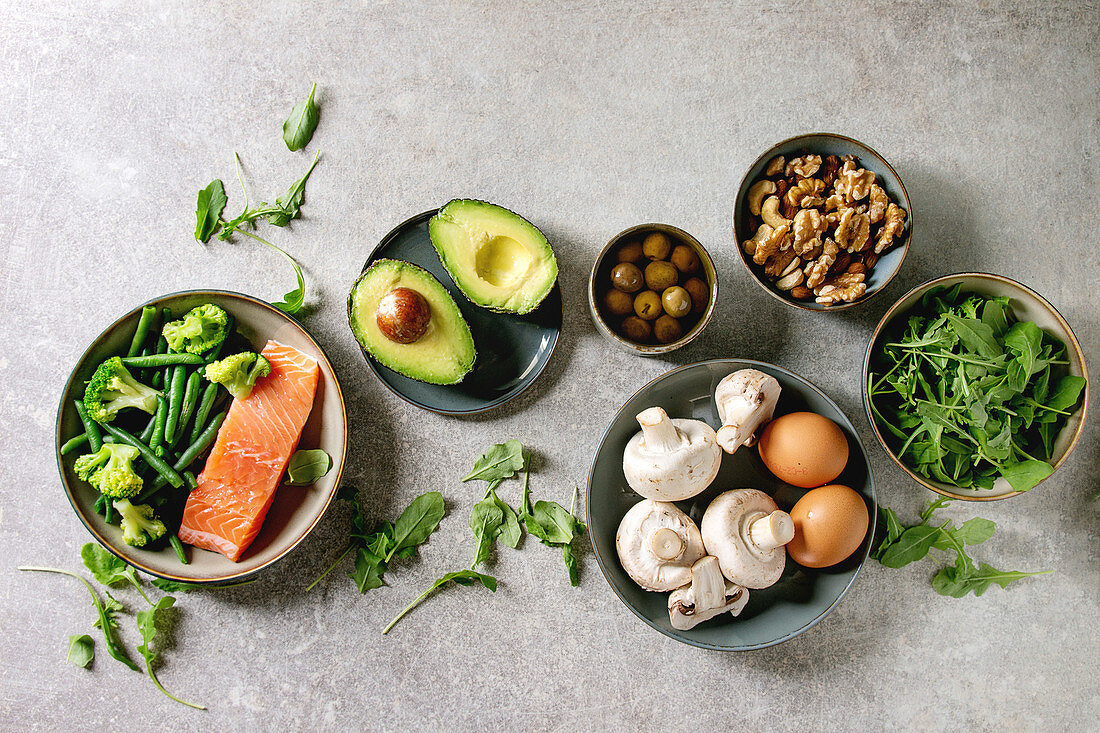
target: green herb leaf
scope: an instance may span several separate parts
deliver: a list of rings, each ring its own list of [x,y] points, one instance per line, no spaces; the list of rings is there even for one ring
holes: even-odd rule
[[[292,220],[300,217],[300,208],[304,202],[304,187],[308,179],[319,160],[319,152],[318,152],[306,173],[291,185],[286,194],[276,199],[276,206],[278,210],[267,215],[268,222],[276,226],[285,226]],[[268,207],[270,204],[261,204],[261,207]]]
[[[1054,469],[1049,463],[1037,460],[1027,460],[1017,463],[1001,465],[1001,474],[1009,483],[1015,491],[1028,491],[1052,473]]]
[[[571,544],[564,544],[562,547],[564,561],[566,566],[571,586],[576,587],[579,585],[579,575],[577,561]]]
[[[432,491],[418,496],[403,512],[393,526],[393,547],[388,556],[407,548],[413,548],[425,542],[438,526],[445,513],[445,503],[441,493]]]
[[[354,568],[349,574],[355,583],[360,592],[364,594],[367,590],[380,587],[384,584],[383,575],[386,569],[386,563],[384,559],[366,548],[360,547],[357,551]]]
[[[70,636],[69,644],[66,661],[76,666],[83,668],[88,668],[94,660],[94,642],[91,636],[84,634]]]
[[[220,217],[227,203],[227,198],[222,181],[216,178],[205,188],[199,191],[197,199],[196,212],[197,221],[195,235],[196,240],[205,243],[217,232],[220,225]]]
[[[205,706],[185,701],[169,693],[162,685],[156,675],[154,666],[158,660],[158,653],[153,647],[153,643],[159,633],[164,634],[168,626],[168,622],[163,620],[162,613],[173,606],[175,599],[171,596],[163,596],[150,609],[136,613],[137,628],[144,642],[136,648],[146,662],[146,672],[158,690],[171,699],[186,706],[197,709],[205,710]]]
[[[1054,391],[1050,396],[1045,405],[1048,409],[1055,410],[1068,411],[1075,406],[1080,395],[1086,384],[1086,380],[1082,377],[1074,375],[1069,375],[1060,379]]]
[[[305,101],[299,103],[292,108],[290,115],[283,125],[283,139],[290,151],[297,151],[307,146],[317,126],[319,118],[319,109],[314,100],[316,85],[315,82],[308,97]]]
[[[970,593],[980,597],[994,582],[1005,589],[1011,583],[1032,576],[1048,573],[1052,571],[1042,571],[1030,573],[1015,571],[1001,571],[983,562],[978,569],[969,573],[964,573],[954,566],[947,566],[940,569],[932,579],[933,589],[941,595],[960,598]]]
[[[316,449],[295,451],[288,463],[286,484],[292,486],[307,486],[313,484],[328,473],[333,464],[331,457],[324,450]]]
[[[896,542],[887,548],[879,562],[885,566],[892,568],[899,568],[923,558],[927,555],[940,533],[940,528],[926,525],[918,525],[907,529],[903,532]]]
[[[122,584],[131,584],[148,604],[153,605],[142,589],[135,569],[124,561],[96,543],[86,543],[81,550],[81,557],[84,564],[90,571],[97,582],[110,587],[117,587]]]
[[[519,440],[513,439],[501,444],[495,444],[477,459],[471,472],[461,480],[465,482],[477,479],[492,482],[513,477],[516,472],[524,469],[525,461],[522,446]]]
[[[490,494],[497,506],[501,511],[503,515],[503,520],[499,532],[499,538],[504,544],[513,549],[516,549],[522,537],[522,528],[516,511],[508,504],[499,498],[494,489]]]
[[[887,548],[897,541],[903,533],[904,529],[896,513],[891,509],[887,507],[879,506],[879,512],[886,530],[886,534],[882,541],[876,549],[874,555],[876,559],[880,558]]]
[[[382,634],[388,633],[396,623],[432,593],[447,583],[452,581],[459,585],[468,586],[479,582],[486,588],[493,592],[497,590],[497,580],[492,576],[479,573],[471,569],[448,573],[435,581],[432,585],[405,608],[383,629]]]
[[[475,537],[476,543],[474,560],[470,566],[472,570],[489,558],[492,546],[504,518],[503,512],[492,497],[487,497],[474,505],[471,516],[470,525]]]
[[[950,313],[945,313],[947,321],[951,324],[961,343],[969,349],[985,357],[993,357],[1000,356],[1003,352],[994,335],[992,328],[981,321],[971,318],[962,318]]]

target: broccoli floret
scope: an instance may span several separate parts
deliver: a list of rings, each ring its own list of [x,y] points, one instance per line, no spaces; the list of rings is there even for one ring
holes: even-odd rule
[[[229,317],[225,310],[214,304],[205,304],[193,308],[180,319],[165,324],[162,332],[169,346],[173,351],[181,353],[202,353],[220,345],[228,335]]]
[[[100,364],[87,385],[83,401],[85,409],[94,420],[103,423],[111,422],[120,410],[127,408],[138,408],[152,415],[156,410],[158,391],[137,381],[124,366],[120,357],[115,356]]]
[[[163,522],[158,519],[149,505],[142,504],[135,506],[126,498],[113,501],[115,509],[119,512],[121,520],[120,526],[123,532],[123,538],[126,544],[137,547],[141,547],[164,536],[167,530]]]
[[[250,395],[257,379],[269,374],[271,370],[270,362],[264,356],[251,352],[240,352],[205,366],[205,376],[208,381],[223,384],[236,399],[245,399]]]
[[[134,496],[142,490],[143,480],[133,469],[132,462],[139,454],[139,449],[128,445],[105,443],[97,453],[79,456],[73,468],[81,479],[88,482],[102,494],[109,497],[125,498]]]

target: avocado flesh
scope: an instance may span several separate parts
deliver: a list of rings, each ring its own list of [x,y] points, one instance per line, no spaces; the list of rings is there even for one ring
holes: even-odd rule
[[[412,264],[394,260],[383,259],[377,261],[360,276],[351,290],[348,303],[349,323],[358,341],[378,362],[399,373],[416,380],[436,384],[458,384],[472,369],[477,355],[469,327],[448,291],[428,272]],[[378,327],[376,316],[378,306],[383,297],[398,286],[412,289],[425,298],[431,311],[427,329],[421,337],[409,344],[398,343],[388,338]]]
[[[493,204],[474,200],[454,200],[445,205],[429,222],[430,239],[444,266],[460,290],[474,304],[497,311],[525,314],[535,309],[552,289],[557,278],[558,269],[553,251],[542,232],[532,224],[513,212]]]

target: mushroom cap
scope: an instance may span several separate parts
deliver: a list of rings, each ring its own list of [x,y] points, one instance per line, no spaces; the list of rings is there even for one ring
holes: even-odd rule
[[[616,546],[620,561],[627,574],[642,588],[652,591],[670,591],[690,583],[692,579],[691,566],[705,554],[701,533],[695,523],[674,504],[646,499],[638,503],[625,514],[616,533]],[[668,537],[667,531],[675,532],[683,545],[677,555],[670,559],[661,558],[655,550],[659,550],[665,555],[672,554],[664,551],[669,545],[662,540]]]
[[[773,499],[761,490],[744,488],[724,492],[714,499],[706,510],[700,524],[701,532],[707,553],[717,557],[723,574],[731,582],[753,589],[767,588],[777,582],[781,576],[785,566],[786,552],[782,545],[769,550],[763,550],[753,542],[750,536],[750,525],[759,518],[767,517],[778,509]]]
[[[715,431],[704,421],[678,418],[669,420],[681,437],[679,445],[669,451],[666,446],[652,446],[647,443],[645,428],[632,437],[624,450],[623,469],[628,485],[641,496],[657,501],[679,501],[693,497],[705,490],[715,478],[721,465],[722,453],[715,441]]]
[[[715,390],[714,397],[719,417],[723,424],[717,432],[716,441],[725,452],[732,454],[742,445],[750,446],[755,442],[757,430],[771,419],[781,391],[781,386],[775,378],[756,369],[742,369],[728,375],[719,382]]]

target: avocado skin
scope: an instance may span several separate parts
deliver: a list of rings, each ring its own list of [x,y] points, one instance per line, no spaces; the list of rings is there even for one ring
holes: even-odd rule
[[[450,294],[431,273],[411,263],[389,259],[379,259],[370,265],[356,280],[349,293],[347,304],[349,325],[359,344],[378,362],[390,369],[412,379],[427,383],[445,385],[458,384],[471,372],[476,361],[476,348],[468,325]],[[413,344],[400,344],[376,335],[372,340],[371,335],[374,330],[359,322],[355,312],[356,298],[361,287],[366,287],[376,275],[383,275],[383,271],[396,269],[404,276],[410,277],[415,283],[400,283],[419,285],[415,289],[427,299],[433,312],[433,319],[437,319],[449,310],[453,315],[456,332],[450,335],[459,339],[469,351],[469,356],[460,363],[455,377],[444,377],[424,369],[418,362],[416,349],[406,348]],[[370,313],[375,313],[376,302],[366,310]]]
[[[429,222],[429,234],[431,242],[442,264],[458,288],[470,302],[493,312],[525,315],[536,309],[552,290],[557,281],[558,269],[554,251],[542,231],[528,220],[517,213],[500,205],[477,199],[453,199],[439,209]],[[446,217],[447,209],[453,205],[480,205],[489,210],[498,210],[514,217],[528,229],[528,234],[540,250],[549,254],[548,264],[552,276],[543,282],[541,292],[536,291],[533,298],[525,300],[524,306],[519,308],[500,306],[479,298],[472,294],[467,284],[467,273],[454,262],[434,225],[436,221]],[[481,280],[475,273],[470,279]]]

